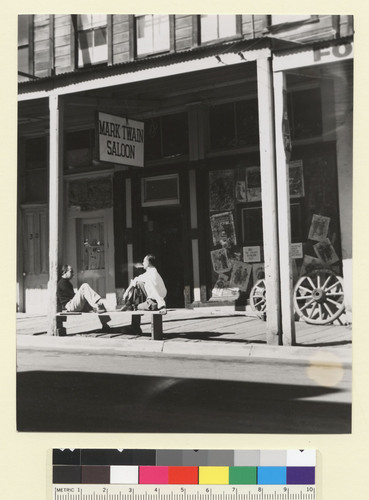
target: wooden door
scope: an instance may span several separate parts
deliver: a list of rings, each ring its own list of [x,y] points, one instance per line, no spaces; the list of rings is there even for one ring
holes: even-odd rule
[[[103,297],[106,297],[107,283],[107,274],[106,249],[107,239],[105,223],[103,216],[98,218],[82,218],[78,220],[77,226],[77,279],[78,287],[83,283],[87,283],[98,293]]]
[[[47,313],[47,292],[49,265],[48,242],[48,216],[46,207],[24,208],[23,215],[23,279],[24,301],[24,310],[28,313]]]

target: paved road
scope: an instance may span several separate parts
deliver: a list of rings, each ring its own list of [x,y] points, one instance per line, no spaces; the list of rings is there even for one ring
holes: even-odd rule
[[[18,430],[26,431],[111,432],[169,432],[296,433],[350,433],[351,411],[350,399],[351,371],[349,366],[322,366],[313,368],[302,361],[290,361],[275,359],[235,359],[221,360],[209,357],[173,356],[158,354],[111,353],[38,351],[22,349],[18,351],[17,400]],[[325,385],[317,385],[316,380],[322,380]]]

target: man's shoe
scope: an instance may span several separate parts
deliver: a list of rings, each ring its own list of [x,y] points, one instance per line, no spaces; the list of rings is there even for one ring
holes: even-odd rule
[[[93,309],[95,313],[101,314],[107,312],[107,311],[103,303],[99,301]]]

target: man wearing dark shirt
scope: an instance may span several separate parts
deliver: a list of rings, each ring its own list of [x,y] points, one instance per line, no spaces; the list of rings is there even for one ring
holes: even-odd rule
[[[107,311],[102,301],[100,296],[86,283],[82,284],[76,293],[75,293],[72,285],[70,281],[74,275],[74,271],[70,265],[64,265],[61,270],[61,277],[57,285],[57,296],[62,308],[70,312],[80,312],[86,310],[86,305],[90,311],[91,309],[98,313],[103,313]]]

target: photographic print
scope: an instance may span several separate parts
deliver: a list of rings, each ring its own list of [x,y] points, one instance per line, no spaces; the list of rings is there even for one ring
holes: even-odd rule
[[[354,17],[344,14],[311,15],[160,13],[74,13],[28,13],[17,16],[18,31],[17,143],[12,154],[17,154],[17,165],[5,162],[4,170],[17,171],[15,210],[16,216],[16,428],[18,433],[56,433],[182,434],[351,434],[352,262],[352,198]],[[342,280],[342,295],[336,312],[330,316],[332,294],[321,292],[322,277],[305,285],[313,302],[296,322],[296,305],[285,298],[294,296],[293,279],[299,266],[303,275],[331,265]],[[250,310],[250,284],[264,274],[267,293],[265,322]],[[290,169],[291,217],[283,189]],[[333,388],[324,382],[333,378],[339,365],[342,376]],[[15,46],[4,44],[5,51],[12,52]],[[312,316],[301,317],[308,308]]]
[[[324,241],[327,237],[328,232],[329,228],[330,219],[331,218],[315,214],[314,214],[312,218],[311,224],[309,232],[308,239],[313,240],[320,241]]]
[[[237,244],[236,237],[233,215],[231,211],[219,214],[213,215],[210,218],[210,222],[212,234],[213,244],[215,246],[221,245],[222,247],[227,248]]]
[[[246,168],[246,197],[248,202],[261,201],[261,184],[260,167],[256,166],[254,167],[250,167]]]
[[[238,289],[242,291],[246,291],[249,282],[252,269],[252,265],[238,261],[232,261],[232,269],[230,281],[230,286],[240,288]]]

